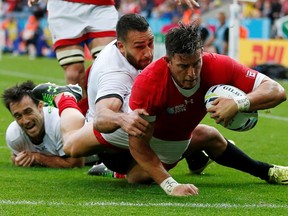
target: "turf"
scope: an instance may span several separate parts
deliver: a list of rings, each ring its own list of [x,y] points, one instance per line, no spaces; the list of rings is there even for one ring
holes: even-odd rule
[[[245,215],[288,215],[288,204],[287,197],[288,187],[280,185],[271,185],[245,173],[223,167],[213,163],[205,170],[205,174],[196,176],[190,174],[184,161],[170,172],[178,182],[185,183],[194,183],[200,190],[200,194],[196,196],[176,198],[167,196],[157,185],[130,185],[123,179],[115,179],[108,177],[87,176],[87,171],[90,167],[78,169],[23,168],[13,166],[10,161],[10,151],[5,144],[5,130],[13,119],[1,102],[0,117],[0,133],[1,137],[0,148],[0,215],[115,215]],[[217,125],[207,116],[203,122],[217,127],[227,138],[235,141],[238,147],[242,149],[253,158],[275,164],[288,165],[287,159],[288,151],[287,139],[288,125],[288,105],[285,101],[279,106],[268,111],[259,111],[259,121],[255,128],[247,132],[232,132]],[[42,59],[30,60],[25,56],[17,57],[4,55],[0,63],[0,92],[17,83],[30,79],[37,83],[50,81],[59,84],[64,84],[64,74],[55,59]],[[288,90],[288,83],[281,81],[283,86]]]

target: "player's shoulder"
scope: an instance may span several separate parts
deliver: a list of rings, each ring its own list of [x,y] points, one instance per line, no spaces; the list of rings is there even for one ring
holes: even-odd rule
[[[44,106],[46,107],[43,107],[44,116],[45,120],[47,119],[48,121],[48,119],[52,121],[54,121],[60,119],[59,114],[59,112],[58,108],[52,107],[46,106],[48,107]]]
[[[203,58],[202,56],[203,62],[202,71],[205,70],[210,70],[215,71],[215,68],[222,69],[228,68],[232,67],[235,62],[233,59],[228,56],[215,53],[211,53],[203,52]]]
[[[141,94],[145,94],[149,92],[153,95],[155,96],[154,93],[157,92],[163,91],[167,88],[167,83],[169,83],[170,75],[167,64],[163,58],[162,58],[153,62],[149,65],[139,74],[134,83],[133,87],[135,90],[135,88],[143,90]]]
[[[6,140],[7,144],[10,144],[11,146],[11,143],[17,143],[17,140],[21,139],[21,136],[22,138],[24,132],[23,132],[21,128],[16,121],[12,121],[14,122],[11,122],[6,131]]]
[[[228,56],[226,55],[216,54],[218,53],[203,52],[203,61],[224,61],[228,59],[232,59]]]
[[[53,107],[44,107],[43,110],[44,114],[44,118],[45,130],[50,129],[52,130],[59,127],[60,123],[60,121],[59,110],[57,108]]]

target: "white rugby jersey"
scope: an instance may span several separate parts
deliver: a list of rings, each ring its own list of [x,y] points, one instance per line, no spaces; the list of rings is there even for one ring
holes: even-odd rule
[[[127,60],[120,52],[116,45],[116,40],[114,40],[105,47],[95,61],[91,68],[90,74],[89,74],[87,91],[88,97],[88,102],[89,108],[86,117],[88,121],[92,121],[95,114],[95,104],[98,99],[104,97],[110,96],[117,97],[122,100],[123,104],[119,112],[128,112],[128,105],[130,93],[133,84],[135,79],[140,72],[131,65]],[[113,145],[122,148],[128,149],[128,135],[121,128],[112,133],[101,133],[104,139]]]
[[[50,108],[44,106],[43,110],[44,114],[45,134],[43,141],[40,145],[36,145],[32,143],[27,135],[23,131],[16,121],[13,121],[9,126],[6,131],[6,141],[7,145],[12,151],[15,156],[22,151],[37,152],[42,153],[48,155],[65,156],[63,149],[62,137],[61,133],[60,124],[60,118],[58,114],[58,109],[50,107]],[[52,109],[50,113],[48,109]]]
[[[89,95],[88,100],[89,109],[87,113],[87,117],[88,121],[92,120],[95,113],[95,104],[98,99],[104,97],[111,95],[116,95],[123,101],[123,105],[120,111],[127,112],[128,104],[127,104],[131,89],[135,79],[140,72],[132,66],[127,60],[120,52],[116,45],[116,40],[114,40],[105,47],[95,61],[91,68],[88,80],[87,94]]]

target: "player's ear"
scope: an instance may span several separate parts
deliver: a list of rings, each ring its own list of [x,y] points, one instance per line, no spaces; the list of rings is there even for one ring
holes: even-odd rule
[[[38,109],[43,109],[44,105],[44,102],[42,101],[40,101],[38,105]]]
[[[124,44],[122,41],[118,40],[117,41],[117,46],[119,50],[122,54],[125,53]]]
[[[165,56],[164,57],[165,62],[166,60],[166,63],[169,63],[170,61],[169,57],[167,55]]]

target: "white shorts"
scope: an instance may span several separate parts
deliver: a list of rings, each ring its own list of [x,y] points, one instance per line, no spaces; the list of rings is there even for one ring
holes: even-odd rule
[[[48,13],[48,21],[49,29],[51,33],[54,46],[55,49],[59,46],[80,44],[82,42],[89,39],[100,37],[116,37],[116,26],[119,16],[117,11],[114,6],[100,6],[89,4],[83,4],[71,2],[63,1],[48,1],[47,7]]]
[[[184,152],[185,152],[188,147],[191,140],[175,141],[169,141],[158,139],[154,137],[152,137],[150,141],[150,145],[153,150],[157,155],[161,161],[161,162],[165,164],[170,165],[177,163],[182,157]],[[103,133],[101,134],[105,141],[112,145],[112,146],[123,149],[129,149],[129,145],[128,136],[121,128],[112,133]],[[99,138],[96,137],[100,143]]]

